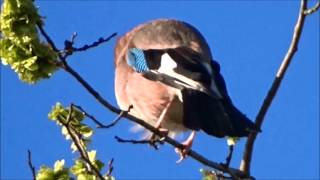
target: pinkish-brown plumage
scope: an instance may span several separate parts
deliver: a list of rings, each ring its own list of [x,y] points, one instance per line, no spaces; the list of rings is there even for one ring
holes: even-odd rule
[[[168,111],[163,114],[163,120],[161,123],[161,127],[168,129],[171,135],[187,130],[182,122],[183,114],[182,103],[176,95],[176,89],[155,81],[151,81],[143,77],[141,74],[134,71],[128,65],[126,61],[128,48],[153,49],[163,49],[181,47],[188,47],[199,53],[201,56],[201,60],[210,63],[211,59],[211,55],[210,50],[206,42],[200,33],[193,27],[181,21],[165,19],[158,19],[138,26],[127,33],[118,40],[115,50],[115,91],[117,102],[121,109],[126,110],[132,104],[134,108],[129,113],[155,126],[164,109],[168,108]]]

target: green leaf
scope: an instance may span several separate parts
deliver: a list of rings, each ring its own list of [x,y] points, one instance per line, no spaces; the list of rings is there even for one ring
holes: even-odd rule
[[[201,174],[203,175],[202,180],[217,180],[217,178],[215,174],[210,171],[202,169],[200,169]]]
[[[71,171],[75,176],[79,176],[78,175],[86,172],[86,167],[84,163],[81,161],[83,160],[77,159],[75,162],[74,166],[71,168]]]
[[[60,102],[57,102],[55,106],[53,106],[51,112],[49,112],[48,117],[50,119],[54,121],[58,121],[58,119],[64,121],[65,123],[68,114],[67,110],[62,106]]]
[[[24,60],[21,62],[26,69],[32,71],[36,71],[38,68],[38,64],[36,62],[38,58],[37,56],[34,56],[29,58],[25,60]]]
[[[77,150],[78,152],[78,149],[74,142],[72,142],[71,145],[72,153],[76,152]]]
[[[96,150],[92,150],[88,152],[87,152],[90,162],[94,162],[94,161],[96,158]]]
[[[63,159],[61,160],[57,160],[54,165],[54,172],[57,172],[63,170],[65,162],[65,160]]]
[[[79,129],[79,131],[84,137],[88,138],[92,136],[93,134],[93,130],[89,127],[85,125],[81,125]]]
[[[93,164],[98,170],[102,170],[103,166],[104,168],[104,163],[101,161],[97,159],[97,160],[94,161]]]
[[[100,170],[104,167],[104,163],[99,160],[96,159],[96,150],[92,150],[88,152],[87,151],[90,162],[92,162],[93,165],[99,170]]]
[[[50,168],[46,166],[41,166],[40,170],[39,171],[36,176],[36,179],[39,180],[55,180],[53,179],[54,177],[54,171]]]
[[[68,180],[70,179],[69,175],[69,171],[67,168],[63,168],[62,162],[60,160],[59,162],[57,161],[54,166],[54,170],[46,166],[41,166],[41,167],[36,176],[36,179],[39,180]],[[64,165],[64,162],[63,163]]]
[[[77,180],[97,180],[97,177],[93,175],[89,174],[87,174],[83,173],[85,174],[80,174],[77,176]]]
[[[68,132],[68,130],[67,129],[64,125],[61,129],[62,134],[65,136],[66,140],[70,140],[71,138],[71,137]]]

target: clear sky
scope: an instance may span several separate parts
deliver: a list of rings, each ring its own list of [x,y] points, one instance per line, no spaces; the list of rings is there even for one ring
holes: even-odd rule
[[[204,1],[200,2],[186,1],[153,1],[37,1],[41,13],[45,18],[45,28],[59,47],[63,49],[63,42],[70,37],[73,32],[78,32],[76,47],[94,41],[101,36],[107,36],[115,32],[122,35],[138,24],[157,18],[173,18],[185,21],[195,26],[204,35],[210,46],[214,57],[220,63],[228,88],[229,93],[235,104],[252,119],[255,117],[289,45],[299,9],[299,1]],[[299,48],[277,95],[269,111],[255,146],[252,165],[252,175],[259,179],[319,179],[319,31],[319,13],[309,16],[306,21]],[[32,151],[34,165],[38,168],[43,164],[52,166],[55,160],[64,159],[69,166],[76,154],[71,154],[70,143],[64,139],[58,126],[47,119],[47,114],[58,100],[66,105],[72,102],[80,105],[103,122],[109,122],[116,116],[102,107],[86,92],[84,88],[67,73],[59,71],[49,80],[43,80],[34,86],[25,84],[19,81],[16,75],[9,67],[1,66],[1,179],[30,179],[32,176],[27,164],[27,148]],[[200,179],[199,168],[206,168],[201,164],[189,158],[179,164],[175,162],[178,158],[171,146],[165,145],[156,151],[146,145],[119,144],[113,137],[117,135],[123,138],[136,138],[140,136],[129,131],[133,123],[123,120],[115,127],[108,130],[96,130],[91,148],[98,150],[98,158],[106,162],[114,157],[114,176],[118,179]],[[116,104],[114,93],[114,77],[113,54],[116,39],[92,50],[72,56],[69,60],[70,64],[110,102]],[[218,162],[223,162],[227,151],[226,141],[199,132],[194,144],[194,149],[208,158]],[[236,147],[232,166],[238,167],[243,151],[244,139]]]

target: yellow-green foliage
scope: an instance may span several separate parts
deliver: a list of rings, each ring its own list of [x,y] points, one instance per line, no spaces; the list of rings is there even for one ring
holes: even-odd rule
[[[69,169],[64,167],[65,160],[59,160],[55,162],[54,167],[53,169],[50,168],[46,166],[41,166],[41,167],[36,176],[36,179],[39,180],[67,180],[71,179],[69,173]]]
[[[224,180],[224,178],[220,177],[222,178],[216,177],[218,176],[214,173],[208,170],[202,169],[200,169],[200,171],[202,174],[203,175],[202,180]]]
[[[54,121],[59,125],[66,124],[68,123],[70,127],[71,128],[79,134],[81,134],[82,138],[80,138],[80,142],[83,147],[86,148],[88,143],[90,142],[90,138],[93,134],[93,129],[81,122],[83,121],[85,117],[83,113],[76,108],[74,108],[69,120],[68,118],[70,111],[70,107],[66,108],[61,105],[61,103],[56,103],[56,104],[48,115],[49,119],[53,120]],[[64,127],[63,125],[61,130],[63,135],[65,136],[67,140],[70,139],[70,135],[65,126]],[[73,142],[71,145],[72,150],[76,152],[77,148]]]
[[[0,43],[0,54],[1,60],[4,65],[10,65],[12,69],[16,72],[21,80],[28,83],[34,83],[43,78],[48,78],[56,69],[55,65],[49,61],[53,62],[57,60],[57,55],[48,44],[41,42],[38,36],[37,27],[36,29],[37,24],[42,24],[41,18],[38,14],[36,8],[31,0],[4,0],[1,8],[0,23],[1,36]]]
[[[104,166],[103,162],[96,158],[96,151],[94,150],[88,151],[87,148],[88,143],[93,134],[93,131],[90,127],[83,123],[85,116],[80,110],[75,107],[72,108],[72,112],[70,115],[71,107],[64,107],[59,101],[52,109],[48,116],[51,120],[55,122],[60,126],[62,126],[62,133],[67,139],[71,139],[71,136],[65,126],[67,125],[72,131],[76,133],[79,139],[78,143],[85,151],[88,157],[88,161],[97,169],[95,170],[101,171]],[[56,161],[54,168],[50,168],[46,166],[41,167],[37,174],[37,179],[46,180],[44,179],[52,180],[56,179],[63,180],[67,180],[71,177],[76,177],[77,180],[98,180],[99,178],[90,171],[88,171],[88,163],[81,158],[77,158],[74,162],[73,166],[69,168],[64,166],[64,160]],[[114,177],[107,174],[102,176],[107,180],[115,180]],[[71,146],[74,152],[78,150],[73,141]]]

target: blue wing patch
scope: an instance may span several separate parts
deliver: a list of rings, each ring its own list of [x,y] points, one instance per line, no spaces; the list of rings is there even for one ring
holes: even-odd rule
[[[134,48],[130,49],[129,49],[127,61],[128,65],[132,67],[133,69],[139,73],[149,71],[149,69],[144,53],[142,49]]]

